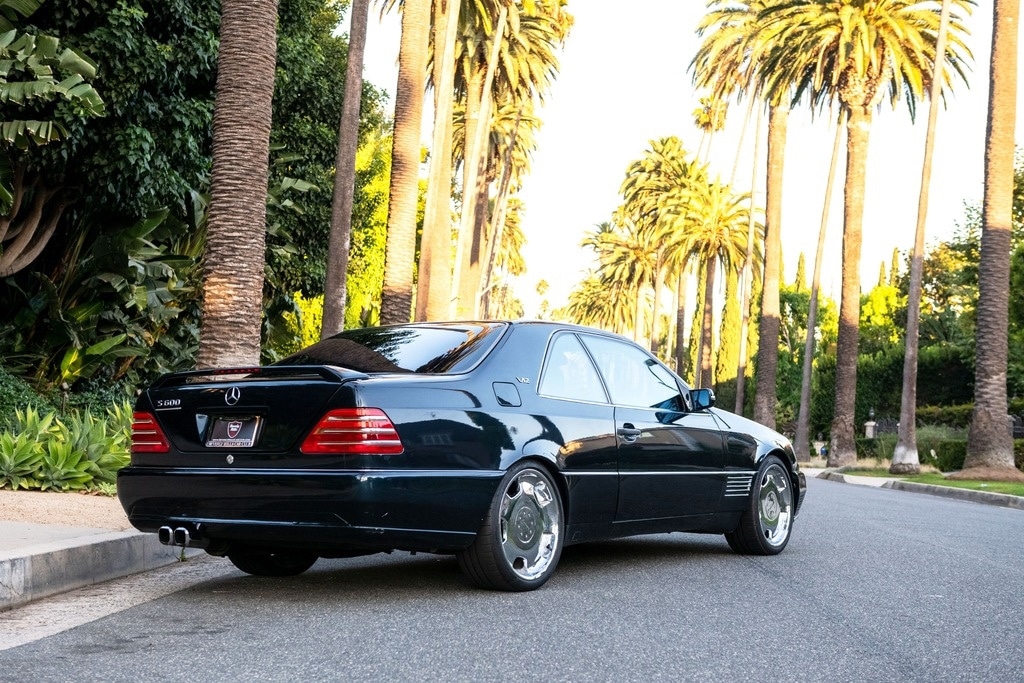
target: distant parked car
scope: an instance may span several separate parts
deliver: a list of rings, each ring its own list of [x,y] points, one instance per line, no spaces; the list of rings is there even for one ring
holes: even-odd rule
[[[467,578],[481,587],[506,590],[537,589],[553,575],[564,545],[614,537],[679,531],[723,534],[737,553],[773,555],[785,549],[807,488],[789,440],[757,423],[715,408],[710,390],[692,389],[646,350],[623,337],[580,326],[523,321],[423,323],[350,330],[315,344],[271,366],[192,371],[166,375],[141,394],[135,407],[131,465],[118,474],[118,496],[132,524],[168,544],[203,548],[253,575],[287,576],[302,573],[320,557],[337,558],[395,550],[454,554]]]

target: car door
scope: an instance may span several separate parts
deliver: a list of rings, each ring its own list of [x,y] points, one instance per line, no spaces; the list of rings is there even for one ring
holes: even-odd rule
[[[632,521],[678,517],[711,513],[717,509],[723,490],[724,447],[723,434],[711,413],[706,411],[687,412],[679,381],[667,368],[639,347],[616,339],[594,335],[580,335],[604,379],[614,410],[619,479],[619,495],[615,521]]]

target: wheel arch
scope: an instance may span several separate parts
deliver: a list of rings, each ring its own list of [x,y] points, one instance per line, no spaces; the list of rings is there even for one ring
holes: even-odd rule
[[[558,488],[558,492],[560,496],[563,512],[567,512],[568,508],[568,484],[557,463],[557,458],[551,455],[539,453],[534,453],[528,454],[524,453],[504,464],[502,469],[506,471],[512,467],[524,462],[530,462],[535,463],[547,473]]]
[[[770,456],[775,456],[783,463],[794,495],[794,509],[798,509],[801,502],[801,495],[799,475],[796,469],[796,460],[791,448],[785,449],[776,445],[774,448],[767,449],[758,455],[754,463],[754,469],[759,468],[766,458]]]

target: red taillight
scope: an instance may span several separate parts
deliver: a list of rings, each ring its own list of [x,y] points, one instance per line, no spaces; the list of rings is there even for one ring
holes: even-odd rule
[[[301,452],[308,454],[339,454],[394,455],[401,454],[404,450],[401,440],[390,419],[382,410],[374,408],[348,408],[332,410],[325,414],[306,438],[301,447]]]
[[[131,441],[131,453],[167,453],[170,449],[169,443],[163,431],[152,414],[147,412],[134,412],[133,419]]]

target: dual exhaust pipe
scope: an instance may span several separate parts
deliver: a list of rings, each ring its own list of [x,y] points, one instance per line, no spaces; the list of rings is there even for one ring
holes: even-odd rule
[[[206,548],[209,544],[209,540],[205,539],[197,538],[192,531],[185,527],[177,527],[163,526],[158,529],[158,538],[161,544],[181,547]]]

